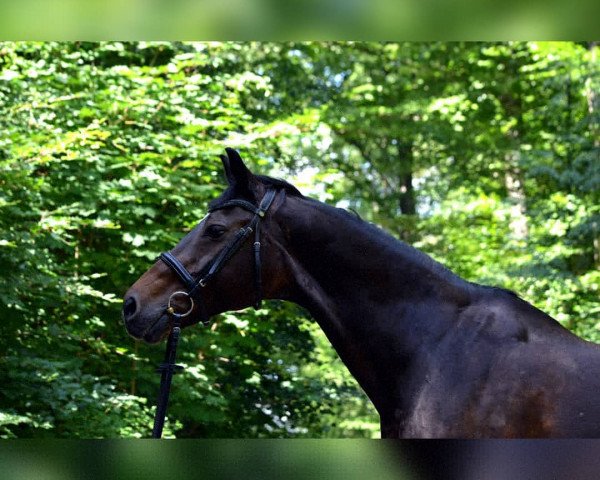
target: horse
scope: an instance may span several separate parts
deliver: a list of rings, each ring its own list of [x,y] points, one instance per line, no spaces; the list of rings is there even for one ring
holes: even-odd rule
[[[307,197],[287,181],[251,173],[236,150],[228,149],[221,157],[228,185],[220,197],[209,203],[209,214],[170,251],[164,255],[130,287],[124,297],[123,318],[129,335],[153,344],[163,340],[171,330],[167,306],[190,314],[182,319],[182,327],[205,321],[219,313],[257,305],[262,298],[290,301],[302,306],[318,323],[340,357],[380,414],[381,438],[600,438],[600,346],[577,337],[559,323],[509,290],[467,282],[421,252],[352,214]]]

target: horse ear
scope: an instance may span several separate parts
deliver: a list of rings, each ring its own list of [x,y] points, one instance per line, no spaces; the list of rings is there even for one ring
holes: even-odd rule
[[[255,183],[254,175],[250,171],[245,165],[241,157],[237,151],[231,148],[226,148],[227,156],[220,156],[223,163],[227,180],[230,186],[234,186],[243,191],[251,191],[254,183]]]
[[[220,158],[223,164],[223,166],[226,178],[229,185],[232,185],[235,181],[233,176],[231,170],[229,159],[226,155],[219,155]]]

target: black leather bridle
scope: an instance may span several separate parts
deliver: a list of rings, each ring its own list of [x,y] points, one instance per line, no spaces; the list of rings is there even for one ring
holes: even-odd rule
[[[209,213],[227,208],[240,207],[254,214],[254,216],[246,226],[240,228],[230,243],[222,249],[212,261],[203,270],[196,279],[171,252],[160,253],[159,259],[169,266],[187,288],[186,294],[203,308],[203,304],[201,296],[201,289],[207,285],[210,281],[237,252],[253,231],[254,233],[254,258],[255,262],[254,279],[256,296],[254,306],[259,308],[262,298],[261,260],[260,253],[261,246],[260,237],[260,222],[270,207],[276,195],[276,191],[271,189],[266,192],[258,207],[247,201],[239,199],[231,200],[209,209]]]
[[[175,372],[184,368],[175,364],[177,343],[179,339],[181,320],[190,314],[197,303],[204,321],[208,320],[202,296],[201,291],[238,251],[250,235],[254,232],[254,278],[255,298],[254,307],[259,309],[262,298],[262,272],[260,231],[261,221],[269,209],[277,193],[275,189],[268,189],[258,207],[247,201],[238,199],[228,201],[209,209],[209,213],[228,208],[239,207],[255,214],[247,225],[239,229],[233,238],[207,265],[198,276],[194,277],[176,257],[170,252],[161,253],[159,257],[178,277],[188,291],[175,291],[169,298],[166,311],[169,316],[172,327],[168,339],[164,362],[159,366],[158,371],[161,375],[161,383],[152,437],[161,438],[165,419],[172,377]],[[177,313],[171,304],[173,299],[178,296],[186,296],[190,303],[189,309],[183,313]]]

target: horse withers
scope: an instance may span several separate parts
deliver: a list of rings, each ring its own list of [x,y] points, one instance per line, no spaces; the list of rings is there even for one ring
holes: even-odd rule
[[[287,300],[305,307],[321,327],[337,352],[380,413],[382,438],[459,438],[600,437],[600,346],[580,339],[550,317],[511,292],[465,281],[422,253],[351,214],[306,197],[288,182],[250,173],[237,152],[229,148],[222,158],[229,187],[210,206],[210,213],[164,258],[152,266],[126,293],[123,314],[127,330],[134,337],[153,344],[167,337],[170,327],[166,306],[174,291],[185,292],[175,297],[175,308],[193,311],[183,319],[183,328],[222,312],[248,307],[262,298]]]

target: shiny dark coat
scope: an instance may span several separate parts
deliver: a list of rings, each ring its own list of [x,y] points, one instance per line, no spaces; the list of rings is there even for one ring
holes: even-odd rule
[[[306,273],[306,284],[315,283],[292,299],[306,307],[318,321],[345,363],[372,400],[380,414],[383,437],[458,438],[489,437],[600,437],[600,346],[582,340],[568,331],[555,320],[509,291],[479,285],[463,280],[415,249],[342,211],[311,200],[298,198],[277,213],[288,230],[289,249]]]
[[[600,346],[578,338],[552,318],[509,291],[479,285],[463,280],[422,253],[347,212],[304,197],[288,183],[250,174],[235,151],[229,151],[224,163],[230,186],[216,203],[239,197],[258,204],[267,188],[276,188],[279,193],[263,227],[265,297],[290,300],[306,308],[319,324],[342,359],[380,413],[382,438],[600,437]],[[177,279],[165,266],[155,265],[126,294],[139,302],[126,319],[128,330],[136,337],[157,341],[167,325],[154,319],[160,314],[161,291],[177,288]],[[206,290],[206,309],[210,314],[251,305],[253,296],[249,287],[251,256],[250,246],[222,271],[222,284]],[[248,214],[233,211],[202,223],[172,251],[185,260],[190,271],[202,269],[197,251],[202,251],[210,259],[212,244],[201,236],[212,220],[227,226],[229,216],[242,225]],[[159,327],[144,327],[151,322]]]

